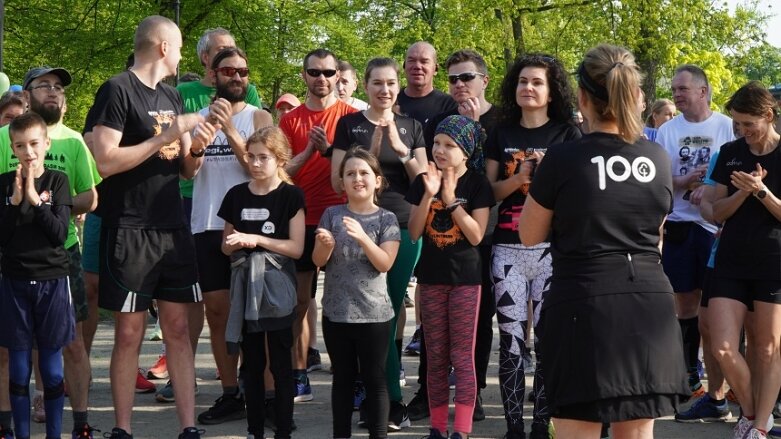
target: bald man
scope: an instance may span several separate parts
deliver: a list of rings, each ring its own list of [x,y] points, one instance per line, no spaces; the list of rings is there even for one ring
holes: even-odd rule
[[[407,82],[406,87],[398,94],[397,101],[401,113],[417,120],[425,127],[428,120],[437,115],[457,110],[457,104],[451,96],[434,88],[434,76],[438,73],[437,54],[435,48],[429,43],[422,40],[413,44],[408,48],[403,65]]]
[[[176,25],[164,16],[149,16],[138,25],[134,41],[135,62],[130,69],[111,78],[99,88],[95,100],[94,153],[99,173],[104,179],[99,192],[101,199],[97,212],[102,217],[99,298],[99,306],[115,312],[115,341],[110,364],[110,375],[116,426],[109,436],[113,439],[132,439],[131,421],[139,354],[146,321],[146,312],[153,299],[157,300],[168,357],[169,370],[176,394],[177,413],[181,429],[180,439],[199,439],[201,433],[194,426],[194,357],[188,335],[188,308],[202,300],[197,278],[193,239],[185,224],[178,184],[178,176],[191,179],[217,129],[196,113],[185,115],[181,98],[175,89],[160,82],[163,78],[175,74],[181,56],[182,36]],[[172,437],[172,432],[161,432],[161,436]],[[189,132],[193,130],[197,134],[191,139]]]

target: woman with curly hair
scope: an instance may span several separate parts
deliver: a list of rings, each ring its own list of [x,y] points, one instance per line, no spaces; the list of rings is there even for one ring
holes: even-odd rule
[[[572,124],[573,94],[566,71],[559,61],[548,55],[535,54],[521,57],[512,66],[503,81],[501,88],[501,112],[505,117],[503,123],[491,133],[487,146],[486,172],[497,200],[501,200],[498,222],[494,230],[492,261],[491,265],[500,333],[500,363],[499,378],[509,439],[524,438],[523,407],[525,392],[524,368],[531,368],[531,359],[526,347],[528,320],[536,325],[539,315],[538,309],[552,272],[548,241],[529,247],[522,245],[518,233],[518,223],[535,166],[543,159],[548,146],[581,137],[579,129]],[[547,438],[549,418],[546,413],[539,366],[540,355],[537,351],[538,366],[535,372],[535,403],[531,438]],[[533,304],[532,311],[528,306],[530,297]]]

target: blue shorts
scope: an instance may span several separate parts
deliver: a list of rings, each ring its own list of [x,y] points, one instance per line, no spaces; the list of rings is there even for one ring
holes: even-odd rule
[[[62,348],[73,341],[75,333],[75,322],[68,277],[42,281],[15,280],[4,275],[0,280],[0,320],[5,328],[0,332],[0,346],[13,350],[29,350],[33,348],[33,339],[39,348],[52,349]]]
[[[95,273],[99,272],[99,254],[100,231],[102,222],[101,218],[92,213],[88,213],[83,227],[82,250],[82,265],[84,272]]]
[[[703,288],[706,266],[711,252],[714,239],[714,235],[696,223],[692,222],[681,223],[668,221],[665,225],[666,232],[663,244],[662,259],[663,268],[670,281],[674,291],[678,293],[684,293]],[[675,238],[666,231],[676,229]]]

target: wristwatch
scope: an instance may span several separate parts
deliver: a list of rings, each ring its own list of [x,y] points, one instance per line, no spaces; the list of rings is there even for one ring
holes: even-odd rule
[[[200,152],[196,153],[193,149],[190,149],[190,156],[194,158],[198,158],[203,157],[206,151],[206,148],[203,148]]]
[[[756,192],[754,195],[756,198],[761,200],[765,198],[766,197],[768,192],[767,193],[766,187],[763,187],[763,188]]]

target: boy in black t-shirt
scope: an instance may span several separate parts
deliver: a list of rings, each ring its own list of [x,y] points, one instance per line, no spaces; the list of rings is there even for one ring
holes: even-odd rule
[[[10,124],[9,131],[13,153],[21,162],[16,170],[0,175],[0,192],[6,195],[0,206],[0,244],[2,248],[0,290],[0,320],[6,323],[6,330],[0,333],[0,345],[9,349],[10,400],[18,438],[30,437],[30,408],[29,387],[33,341],[35,340],[39,354],[40,371],[44,386],[47,437],[60,437],[64,399],[62,348],[74,340],[75,324],[68,283],[69,257],[63,245],[66,239],[72,201],[67,177],[62,172],[45,169],[43,163],[50,144],[45,121],[38,115],[31,112],[17,118]]]

